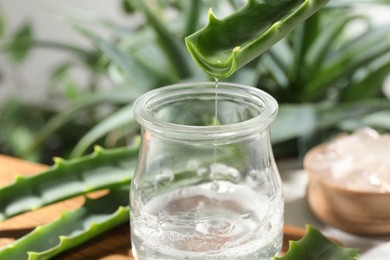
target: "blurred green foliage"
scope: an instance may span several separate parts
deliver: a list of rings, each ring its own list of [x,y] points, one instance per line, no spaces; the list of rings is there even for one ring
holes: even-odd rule
[[[243,5],[245,1],[239,0],[212,1],[208,0],[157,0],[147,1],[123,0],[119,8],[128,16],[128,24],[118,24],[94,15],[75,12],[49,3],[50,9],[60,14],[68,25],[93,44],[92,48],[81,47],[69,42],[44,41],[35,37],[33,29],[28,22],[14,32],[7,31],[5,15],[0,11],[0,51],[7,53],[14,64],[23,64],[31,51],[38,47],[68,53],[71,58],[63,60],[51,71],[47,87],[47,102],[32,104],[22,100],[11,99],[0,107],[0,152],[37,161],[50,162],[51,156],[76,157],[90,150],[93,143],[107,147],[122,146],[131,141],[139,131],[131,112],[131,104],[140,95],[151,89],[179,82],[211,80],[194,63],[185,48],[184,37],[199,29],[205,24],[208,10],[211,6],[215,14],[222,17]],[[375,26],[367,16],[355,13],[353,7],[360,2],[388,5],[389,1],[341,1],[334,1],[295,30],[286,38],[232,76],[228,81],[255,86],[273,95],[281,105],[278,117],[271,128],[273,145],[277,156],[302,155],[308,148],[331,137],[340,131],[352,131],[360,126],[370,125],[381,131],[390,131],[390,101],[384,95],[382,89],[383,83],[390,70],[390,26]],[[88,79],[82,86],[72,75],[73,70],[82,70]],[[357,34],[350,34],[350,27],[358,21],[365,28]],[[94,25],[109,33],[104,37],[93,29]]]

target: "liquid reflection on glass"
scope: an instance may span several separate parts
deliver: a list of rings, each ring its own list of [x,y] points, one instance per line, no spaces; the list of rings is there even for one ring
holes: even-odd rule
[[[280,252],[282,244],[283,222],[283,201],[280,178],[273,157],[269,135],[269,125],[277,114],[277,102],[267,94],[255,88],[219,82],[217,89],[213,82],[176,85],[166,87],[149,92],[137,100],[134,106],[134,113],[142,128],[142,142],[138,164],[132,184],[130,197],[131,209],[131,236],[133,255],[139,259],[269,259]]]

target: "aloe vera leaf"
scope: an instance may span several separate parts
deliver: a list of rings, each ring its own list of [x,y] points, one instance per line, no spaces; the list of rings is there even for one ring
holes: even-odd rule
[[[33,29],[31,23],[32,22],[25,22],[16,32],[11,43],[8,44],[7,48],[6,48],[10,55],[10,56],[15,62],[20,63],[24,61],[30,52],[32,48],[32,43],[34,35],[33,34]],[[17,45],[21,43],[24,46],[21,48]]]
[[[290,247],[288,252],[284,256],[280,257],[275,257],[274,260],[308,260],[312,259],[319,260],[327,260],[331,259],[344,260],[354,260],[358,259],[359,254],[359,250],[350,248],[346,248],[339,245],[331,241],[321,234],[321,232],[309,225],[307,227],[307,232],[304,237],[300,240],[296,242],[290,240]]]
[[[185,38],[186,45],[191,55],[197,64],[208,74],[213,77],[220,78],[226,78],[258,56],[284,37],[300,23],[322,8],[329,0],[300,0],[290,1],[286,0],[274,1],[264,1],[248,0],[247,4],[226,18],[219,20],[215,17],[211,10],[209,12],[209,22],[204,28]]]
[[[169,62],[165,59],[164,55],[155,40],[155,36],[151,28],[145,27],[132,32],[125,32],[118,35],[121,39],[117,44],[121,50],[124,50],[134,61],[138,65],[146,71],[153,78],[155,83],[150,87],[171,84],[177,77],[165,69],[169,66]],[[123,72],[117,62],[111,62],[108,66],[115,67],[122,79],[119,85],[128,86],[130,79],[128,74]],[[147,89],[142,91],[144,92],[148,90]]]
[[[302,136],[311,132],[317,128],[318,121],[317,116],[318,106],[309,104],[297,105],[290,104],[292,105],[281,105],[279,109],[277,118],[275,120],[271,125],[270,129],[271,137],[271,142],[274,144],[289,140],[297,137]],[[294,125],[294,127],[287,127],[290,125]],[[301,122],[297,125],[296,122]]]
[[[390,52],[385,59],[378,64],[374,64],[368,68],[367,67],[366,75],[361,79],[356,82],[352,82],[349,86],[345,88],[341,95],[341,100],[348,101],[361,100],[363,96],[364,98],[368,99],[372,98],[381,94],[382,90],[383,83],[389,74],[390,70]]]
[[[150,89],[150,86],[154,86],[159,75],[155,74],[153,70],[148,70],[148,67],[141,66],[144,64],[136,63],[132,57],[131,54],[121,49],[113,42],[108,41],[100,37],[100,36],[78,24],[70,24],[74,29],[81,33],[89,39],[113,62],[123,70],[131,84],[135,87],[142,89]]]
[[[177,40],[169,31],[164,25],[152,12],[148,6],[148,3],[145,1],[133,1],[135,6],[137,6],[144,14],[151,27],[153,28],[158,36],[158,39],[166,56],[177,73],[179,78],[186,78],[191,76],[191,71],[188,65],[184,50]]]
[[[362,117],[349,120],[346,120],[340,123],[340,127],[341,131],[344,131],[351,132],[356,129],[368,126],[380,131],[389,132],[390,130],[390,111],[378,111],[380,112],[372,113],[369,115]]]
[[[99,139],[111,131],[122,127],[127,126],[127,127],[132,126],[133,129],[137,127],[138,125],[135,120],[132,112],[133,104],[126,106],[108,116],[108,117],[93,127],[90,131],[86,133],[76,145],[73,150],[71,154],[71,158],[80,157],[85,151],[85,150]]]
[[[342,103],[337,105],[331,104],[282,104],[279,109],[278,116],[272,124],[270,128],[271,136],[271,140],[273,144],[284,142],[289,140],[307,135],[319,129],[337,128],[344,120],[351,119],[356,119],[381,111],[390,109],[390,101],[383,99],[373,99],[375,100],[370,100]],[[288,126],[294,125],[296,126],[292,128]],[[299,125],[295,123],[299,121]]]
[[[129,191],[128,185],[121,188],[112,189],[109,194],[100,198],[93,200],[87,198],[85,204],[80,208],[76,210],[62,213],[60,218],[46,225],[36,227],[33,231],[0,250],[0,259],[28,259],[33,260],[44,259],[48,259],[60,253],[83,243],[94,237],[107,231],[129,220],[129,203],[128,199]]]
[[[344,47],[339,53],[335,54],[333,59],[327,63],[325,67],[305,86],[305,99],[314,98],[322,93],[321,91],[325,91],[329,86],[341,78],[349,76],[359,68],[364,66],[376,60],[390,51],[390,28],[387,27],[376,30],[374,29],[367,33],[363,36],[356,39],[351,40],[349,44]]]
[[[6,31],[6,21],[5,16],[3,10],[0,10],[0,39],[3,39],[4,36]]]
[[[15,182],[0,189],[0,221],[21,213],[39,208],[49,204],[92,191],[114,187],[120,184],[129,183],[135,168],[137,162],[138,152],[138,147],[127,147],[107,150],[97,147],[92,154],[68,161],[57,159],[54,165],[48,170],[31,177],[18,177]]]
[[[305,69],[309,70],[308,75],[312,74],[322,66],[325,60],[325,58],[331,51],[332,46],[335,42],[335,39],[339,38],[344,30],[349,24],[357,19],[361,19],[365,20],[365,18],[361,16],[357,16],[353,15],[355,16],[340,17],[326,25],[326,30],[322,30],[317,36],[312,46],[308,49],[307,54],[305,60]]]
[[[318,115],[319,121],[318,128],[325,129],[331,127],[338,127],[342,122],[346,120],[359,119],[365,116],[382,111],[390,110],[390,101],[386,99],[372,99],[370,100],[362,100],[350,102],[341,103],[340,105],[334,106],[330,104],[320,106],[318,109]]]
[[[40,131],[36,133],[35,137],[35,141],[32,147],[28,148],[32,150],[39,145],[58,129],[77,116],[79,111],[85,110],[92,107],[92,108],[99,104],[127,104],[133,101],[142,94],[141,92],[137,93],[136,91],[132,90],[121,90],[117,89],[119,90],[108,92],[109,91],[92,93],[85,96],[79,98],[69,103],[66,108],[57,115],[50,119],[46,125]]]
[[[85,205],[74,211],[63,213],[59,219],[49,224],[38,227],[30,233],[19,239],[10,245],[0,249],[0,259],[26,259],[27,255],[29,260],[48,259],[58,254],[83,243],[96,236],[118,225],[128,221],[130,211],[128,198],[129,196],[129,184],[121,185],[111,189],[109,194],[101,198],[92,200],[87,198]],[[162,185],[160,191],[171,189],[176,186],[191,185],[199,182],[209,177],[207,175],[201,176],[192,171],[183,171],[175,174],[174,183],[169,182]],[[155,190],[155,188],[153,184],[154,180],[149,180]]]
[[[39,40],[31,38],[27,40],[17,40],[14,42],[2,42],[0,45],[0,51],[7,51],[20,52],[27,53],[28,50],[34,48],[48,48],[66,52],[73,53],[76,57],[80,58],[85,61],[89,60],[91,56],[91,52],[88,51],[76,46],[62,42],[48,41]]]
[[[292,47],[288,44],[287,40],[281,40],[269,49],[266,53],[269,54],[272,58],[279,66],[284,72],[289,79],[293,77],[294,71],[293,72],[294,62],[294,56]]]
[[[184,35],[188,35],[192,33],[196,30],[198,23],[199,17],[200,17],[199,13],[202,5],[202,1],[196,0],[189,0],[187,4],[185,28],[184,29]]]
[[[295,80],[296,82],[300,82],[302,78],[306,75],[306,72],[302,73],[301,68],[305,57],[307,52],[310,48],[319,32],[320,18],[318,14],[314,14],[304,22],[296,28],[292,34],[292,43],[295,54],[294,56],[295,58],[294,69],[295,73],[293,74],[297,77]]]
[[[277,83],[277,87],[284,88],[288,87],[289,81],[289,80],[288,76],[286,72],[275,59],[271,54],[270,52],[265,52],[262,56],[261,60],[258,65],[261,68],[266,68],[269,72],[270,74]]]

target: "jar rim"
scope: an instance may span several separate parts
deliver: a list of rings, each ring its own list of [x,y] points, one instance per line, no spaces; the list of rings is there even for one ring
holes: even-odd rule
[[[170,137],[174,137],[192,139],[215,139],[231,137],[235,137],[247,135],[269,127],[270,123],[275,119],[278,109],[278,103],[271,95],[257,88],[240,84],[224,82],[218,82],[218,88],[215,88],[216,82],[190,82],[170,85],[155,89],[148,92],[139,97],[134,103],[133,108],[133,112],[136,120],[141,126],[153,132]],[[257,102],[251,104],[263,110],[260,113],[252,118],[235,123],[219,125],[196,126],[179,124],[168,122],[155,118],[148,110],[153,104],[157,104],[168,97],[172,98],[187,94],[208,93],[215,93],[217,90],[219,95],[221,93],[228,93],[232,96],[250,99]]]

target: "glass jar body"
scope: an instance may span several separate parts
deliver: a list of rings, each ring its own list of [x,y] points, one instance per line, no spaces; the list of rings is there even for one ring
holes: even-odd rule
[[[274,160],[270,143],[268,127],[276,114],[277,106],[273,99],[259,90],[238,85],[220,84],[217,89],[211,83],[197,83],[163,88],[147,94],[136,102],[134,112],[142,127],[142,139],[139,160],[132,184],[130,197],[131,209],[131,234],[133,255],[138,259],[269,259],[280,251],[282,244],[283,216],[283,200],[280,178]]]

